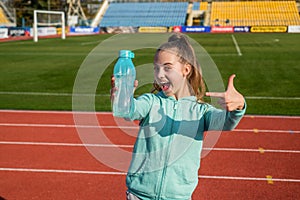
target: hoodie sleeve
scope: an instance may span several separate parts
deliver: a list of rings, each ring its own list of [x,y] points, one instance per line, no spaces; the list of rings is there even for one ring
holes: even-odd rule
[[[126,119],[133,120],[141,120],[147,116],[151,108],[153,103],[153,99],[154,95],[149,93],[150,94],[144,94],[138,97],[133,99],[131,107],[129,117]]]
[[[243,110],[237,110],[229,112],[229,111],[218,109],[210,105],[208,105],[207,109],[204,115],[205,123],[205,131],[214,130],[225,130],[223,131],[229,130],[233,130],[238,124],[244,115],[246,110],[246,101]]]

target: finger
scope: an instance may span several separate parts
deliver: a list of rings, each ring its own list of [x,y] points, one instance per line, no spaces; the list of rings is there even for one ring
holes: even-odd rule
[[[234,79],[236,76],[237,75],[233,74],[229,77],[227,89],[228,91],[228,88],[234,88]]]
[[[206,92],[206,96],[215,97],[220,98],[224,98],[225,97],[225,93],[223,92]]]
[[[134,83],[134,88],[137,88],[138,84],[138,80],[135,80]]]
[[[118,88],[114,87],[110,90],[110,97],[111,101],[113,101],[115,97],[115,92],[116,94],[117,89]]]
[[[112,88],[115,87],[115,78],[113,74],[111,77],[111,86]]]

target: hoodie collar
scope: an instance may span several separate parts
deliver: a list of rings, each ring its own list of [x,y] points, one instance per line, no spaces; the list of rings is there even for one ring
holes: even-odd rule
[[[163,91],[161,91],[157,93],[157,95],[163,98],[175,100],[173,101],[180,101],[185,100],[192,101],[196,101],[196,97],[194,96],[189,96],[183,97],[178,100],[177,100],[172,96],[169,97],[168,95],[167,97]]]

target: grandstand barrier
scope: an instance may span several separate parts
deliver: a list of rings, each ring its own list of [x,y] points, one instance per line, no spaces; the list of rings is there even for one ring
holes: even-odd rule
[[[282,33],[287,32],[287,26],[252,26],[250,30],[251,33]]]
[[[300,26],[288,26],[288,33],[300,33]]]
[[[0,28],[0,39],[3,38],[8,38],[8,28]]]
[[[57,35],[57,31],[55,27],[38,27],[37,30],[38,35],[41,36],[50,36]],[[34,36],[34,30],[32,27],[30,30],[30,36]]]
[[[164,33],[168,32],[168,28],[166,27],[139,27],[138,30],[139,33]]]
[[[181,32],[186,33],[207,33],[211,32],[211,27],[209,26],[182,26],[181,28]]]
[[[181,30],[178,32],[187,33],[300,33],[300,26],[180,26],[176,26],[177,30]],[[177,31],[172,31],[175,32]]]
[[[67,35],[86,35],[95,34],[99,34],[100,30],[100,28],[98,27],[82,26],[79,26],[75,27],[70,27],[69,30],[69,34]]]
[[[66,27],[65,31],[67,35],[73,36],[80,35],[86,35],[108,33],[159,33],[172,32],[193,33],[197,34],[198,33],[300,33],[300,25],[292,25],[290,26],[184,26],[162,27],[107,27],[103,28],[97,27]],[[15,38],[12,40],[23,40],[27,38],[29,39],[33,36],[33,32],[32,28],[28,27],[24,28],[20,27],[4,27],[0,29],[0,41],[6,41],[11,39],[9,38]],[[40,36],[45,37],[59,37],[62,32],[62,28],[50,27],[39,27],[38,30]]]
[[[57,34],[60,35],[64,32],[63,31],[61,27],[60,27],[58,28],[57,29]],[[69,27],[65,27],[65,34],[69,35]]]
[[[214,33],[233,33],[234,31],[234,27],[232,26],[212,26],[211,28],[211,32]]]
[[[241,33],[246,33],[250,32],[251,27],[249,26],[235,26],[234,28],[234,32]]]
[[[30,28],[13,27],[10,27],[9,30],[9,36],[12,37],[26,36],[30,36]]]
[[[122,26],[118,27],[100,27],[100,33],[108,33],[112,34],[127,33],[137,33],[138,31],[138,27],[124,26],[125,27]]]
[[[169,28],[170,32],[182,32],[182,27],[180,26],[174,26]]]

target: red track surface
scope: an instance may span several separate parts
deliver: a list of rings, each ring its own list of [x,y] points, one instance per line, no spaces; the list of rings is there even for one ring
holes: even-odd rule
[[[108,152],[112,153],[111,158],[115,152],[122,151],[129,155],[135,139],[132,135],[138,130],[130,127],[133,124],[123,124],[120,130],[110,113],[97,113],[97,124],[88,118],[92,115],[88,113],[77,113],[80,117],[80,121],[76,120],[75,126],[72,112],[0,111],[0,197],[10,200],[15,199],[21,200],[26,199],[90,199],[125,199],[125,173],[117,170],[104,164],[99,157],[95,156],[95,152],[103,155]],[[223,132],[213,150],[202,159],[199,174],[199,184],[193,196],[193,200],[209,200],[274,199],[300,199],[300,117],[245,116],[235,131]],[[111,143],[103,143],[109,146],[104,146],[98,143],[99,139],[96,134],[100,128]],[[88,141],[93,141],[99,146],[87,146],[93,143],[81,140],[88,134]],[[128,162],[123,162],[121,157],[116,163],[127,167]],[[84,130],[83,135],[78,133],[78,130]]]

